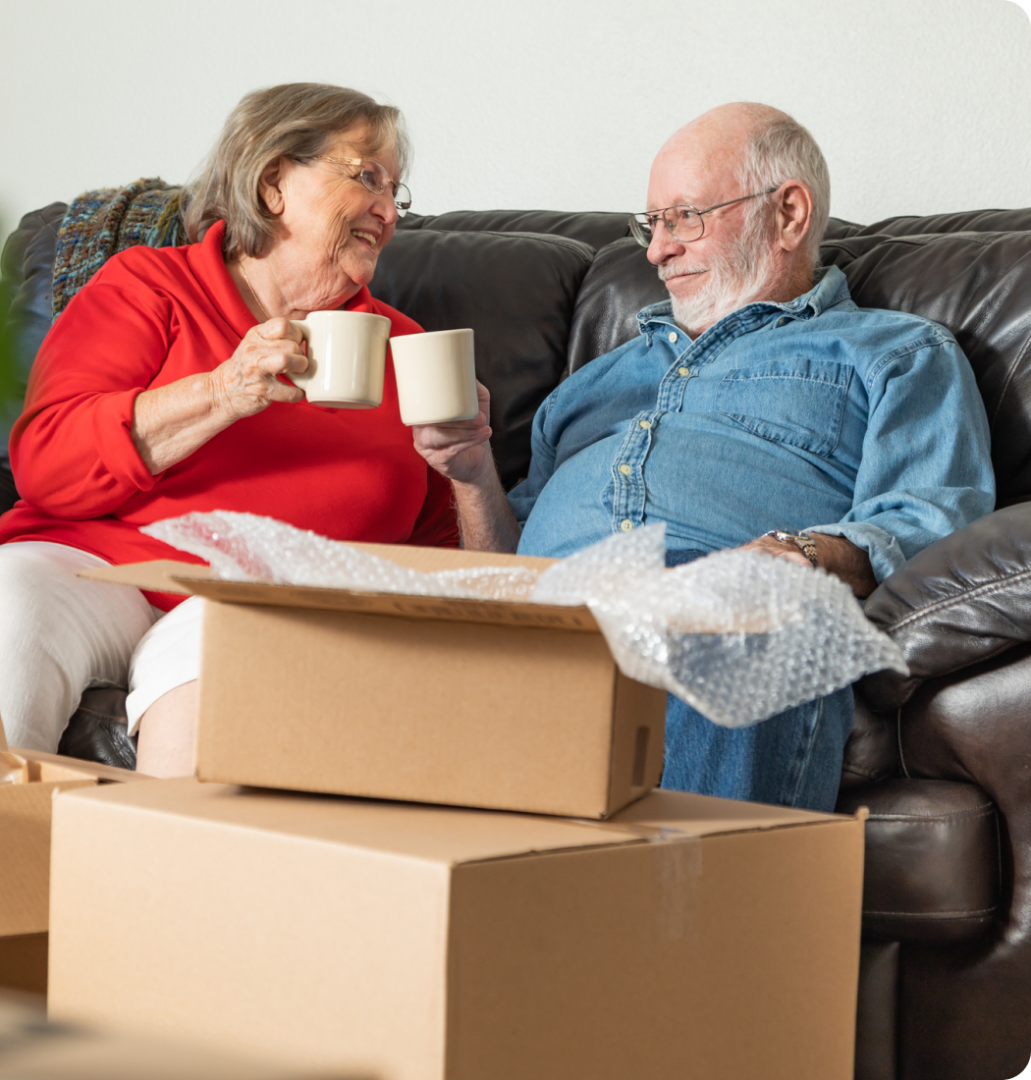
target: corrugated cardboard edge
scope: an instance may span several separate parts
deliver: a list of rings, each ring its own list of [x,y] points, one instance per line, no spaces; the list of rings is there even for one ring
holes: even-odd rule
[[[407,617],[599,633],[599,627],[587,607],[470,599],[461,599],[256,582],[226,581],[212,578],[208,567],[168,560],[146,562],[83,571],[76,575],[87,579],[133,586],[147,591],[200,596],[224,602],[333,610]],[[511,556],[491,556],[476,552],[460,552],[461,557],[471,557],[466,566],[507,565],[502,560],[516,558]],[[362,548],[389,548],[385,545],[353,545]],[[420,549],[442,555],[445,549]],[[454,567],[460,567],[464,561],[455,559]],[[554,560],[532,560],[549,564]],[[519,559],[517,565],[531,561]]]

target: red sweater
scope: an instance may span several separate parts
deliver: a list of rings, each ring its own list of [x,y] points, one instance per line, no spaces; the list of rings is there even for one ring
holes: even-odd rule
[[[335,539],[453,547],[459,542],[449,486],[415,451],[410,430],[401,424],[392,362],[387,364],[382,406],[371,410],[331,409],[303,403],[273,403],[259,414],[237,421],[179,463],[154,477],[144,464],[130,436],[136,395],[216,367],[230,357],[247,331],[256,324],[227,271],[222,252],[224,223],[211,226],[201,243],[179,248],[134,247],[112,257],[73,299],[49,332],[32,367],[24,412],[11,433],[11,462],[21,500],[0,519],[0,542],[38,540],[67,544],[117,564],[164,558],[201,562],[137,531],[141,525],[195,511],[231,510],[266,515]],[[414,321],[378,301],[363,287],[345,308],[390,317],[394,337],[422,330]],[[183,598],[153,594],[150,601],[167,610]]]

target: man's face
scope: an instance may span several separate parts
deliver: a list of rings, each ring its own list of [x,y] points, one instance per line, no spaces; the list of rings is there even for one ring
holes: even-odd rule
[[[750,200],[718,209],[706,215],[703,238],[686,244],[676,238],[660,222],[648,248],[648,260],[656,265],[673,302],[674,319],[694,338],[728,313],[759,297],[775,272],[772,246],[767,229],[763,227],[768,216]],[[730,137],[718,145],[707,131],[693,136],[687,132],[660,152],[652,168],[648,192],[648,210],[686,204],[701,209],[752,193],[739,190],[736,167],[744,150],[744,141]]]

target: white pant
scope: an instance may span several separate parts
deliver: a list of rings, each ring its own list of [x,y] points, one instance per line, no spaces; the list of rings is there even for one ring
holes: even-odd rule
[[[28,541],[0,545],[0,717],[9,744],[54,753],[84,690],[91,687],[128,686],[131,691],[127,702],[131,735],[141,716],[155,700],[176,686],[199,677],[201,600],[193,597],[166,615],[150,605],[138,589],[76,578],[78,571],[108,565],[98,557],[62,544]]]

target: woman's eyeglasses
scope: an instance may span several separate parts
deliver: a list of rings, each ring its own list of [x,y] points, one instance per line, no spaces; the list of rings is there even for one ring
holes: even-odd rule
[[[339,158],[319,155],[315,160],[359,169],[357,174],[349,174],[350,178],[360,181],[367,190],[376,195],[381,195],[390,188],[399,217],[404,217],[411,206],[411,192],[405,183],[395,183],[386,167],[375,159],[349,157]]]

